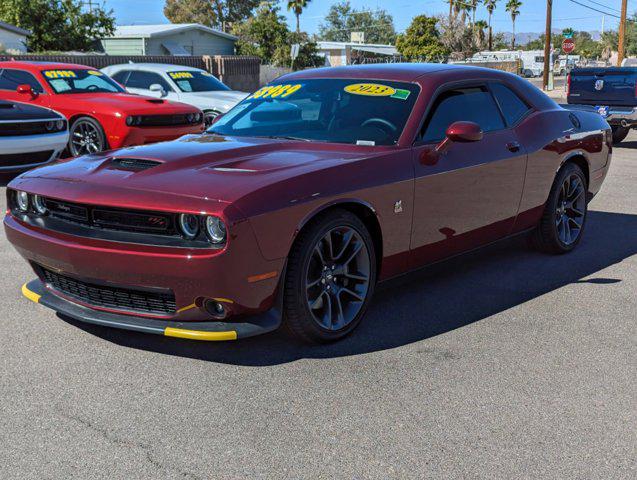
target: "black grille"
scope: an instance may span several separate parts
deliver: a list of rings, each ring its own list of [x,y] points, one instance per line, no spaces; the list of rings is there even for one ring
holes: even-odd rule
[[[67,221],[106,229],[164,235],[175,235],[173,215],[159,212],[138,212],[90,206],[52,199],[44,197],[44,202],[52,217],[59,218]]]
[[[14,123],[2,123],[0,130],[0,136],[18,136],[33,135],[49,133],[54,133],[47,130],[45,126],[47,122],[16,122]],[[56,121],[54,118],[50,121]]]
[[[42,163],[47,162],[52,156],[54,152],[53,150],[47,150],[47,151],[27,153],[17,154],[0,154],[0,168],[5,167],[19,166]]]
[[[111,166],[116,169],[132,171],[136,172],[145,170],[162,164],[160,162],[152,160],[132,158],[114,158],[111,162]]]
[[[139,125],[143,127],[170,126],[189,125],[193,124],[193,122],[189,121],[186,114],[178,114],[174,115],[147,115],[141,116],[141,121]]]
[[[92,306],[124,311],[158,315],[173,315],[176,311],[175,299],[173,293],[163,293],[149,292],[118,287],[104,286],[88,283],[71,278],[40,267],[43,278],[50,287],[67,296]]]

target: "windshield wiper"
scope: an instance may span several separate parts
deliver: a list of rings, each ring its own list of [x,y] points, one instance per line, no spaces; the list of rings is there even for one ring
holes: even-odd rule
[[[312,142],[313,140],[305,138],[292,136],[275,135],[271,135],[266,137],[266,138],[275,139],[282,139],[300,141],[308,142]]]

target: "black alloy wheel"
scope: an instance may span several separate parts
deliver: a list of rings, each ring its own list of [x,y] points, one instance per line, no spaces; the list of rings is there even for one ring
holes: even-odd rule
[[[356,328],[364,314],[372,296],[376,280],[376,261],[373,241],[366,227],[358,217],[346,210],[333,210],[317,219],[299,234],[289,258],[285,281],[284,302],[284,312],[285,324],[295,337],[309,342],[322,343],[333,341],[343,337]]]
[[[86,117],[81,117],[74,121],[70,129],[70,134],[68,147],[70,153],[73,157],[101,152],[106,149],[106,142],[103,130],[99,123],[94,119]]]

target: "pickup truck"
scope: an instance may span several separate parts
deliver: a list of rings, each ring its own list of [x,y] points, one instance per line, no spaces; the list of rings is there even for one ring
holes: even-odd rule
[[[613,143],[617,144],[625,139],[631,128],[637,128],[637,67],[612,67],[610,68],[577,68],[572,70],[567,79],[567,101],[570,107],[576,109],[580,106],[586,108],[594,108],[601,116],[605,118],[612,128]]]

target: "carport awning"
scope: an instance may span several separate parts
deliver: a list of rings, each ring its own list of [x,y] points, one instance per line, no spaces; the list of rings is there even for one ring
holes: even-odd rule
[[[397,55],[397,51],[395,47],[387,46],[380,46],[354,45],[350,47],[354,50],[356,50],[383,55]]]
[[[191,54],[184,48],[173,41],[169,40],[165,40],[160,44],[172,55],[185,55],[187,56]]]

